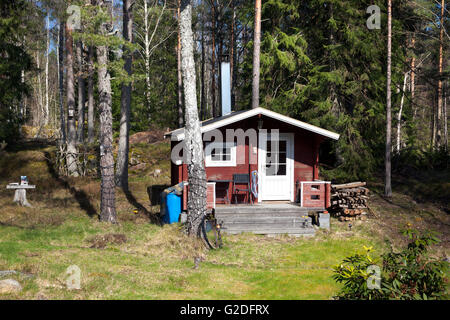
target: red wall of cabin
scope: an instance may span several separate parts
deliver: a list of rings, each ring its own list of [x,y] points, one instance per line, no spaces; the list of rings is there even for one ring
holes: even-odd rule
[[[268,130],[273,129],[279,129],[281,133],[285,133],[294,132],[294,178],[292,182],[294,190],[297,190],[296,181],[311,181],[318,178],[318,165],[319,147],[324,138],[313,133],[267,117],[263,117],[263,128]],[[245,164],[237,164],[236,167],[206,167],[207,180],[231,180],[234,173],[250,173],[254,170],[258,170],[258,164],[249,165],[249,142],[246,138],[245,151]],[[257,131],[258,117],[253,117],[235,123],[221,129],[224,141],[226,137],[226,129],[234,129],[241,128],[245,131],[249,128],[253,128]],[[177,165],[171,162],[171,183],[174,185],[182,181],[187,181],[187,164]],[[180,142],[171,141],[171,149]]]

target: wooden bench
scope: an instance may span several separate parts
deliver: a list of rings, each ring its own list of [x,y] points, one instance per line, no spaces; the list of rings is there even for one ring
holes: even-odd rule
[[[30,203],[27,201],[26,194],[26,190],[29,189],[35,189],[36,185],[31,185],[15,183],[11,183],[6,186],[6,189],[14,189],[15,191],[14,197],[13,201],[21,206],[32,207]]]

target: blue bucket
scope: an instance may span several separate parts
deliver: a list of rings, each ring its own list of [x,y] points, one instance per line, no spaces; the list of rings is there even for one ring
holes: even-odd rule
[[[163,217],[163,221],[166,223],[170,224],[175,223],[179,221],[179,217],[181,213],[181,196],[179,196],[173,193],[171,193],[166,196],[166,212],[164,216]]]

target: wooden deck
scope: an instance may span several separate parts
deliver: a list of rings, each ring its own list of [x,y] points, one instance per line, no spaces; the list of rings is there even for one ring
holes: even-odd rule
[[[222,224],[222,231],[226,233],[237,234],[237,233],[248,232],[259,234],[268,234],[273,235],[282,234],[286,234],[298,236],[301,235],[315,235],[315,230],[313,226],[311,217],[308,217],[308,212],[315,210],[311,208],[303,208],[297,205],[288,203],[260,203],[252,205],[238,205],[216,206],[215,213],[218,222]]]

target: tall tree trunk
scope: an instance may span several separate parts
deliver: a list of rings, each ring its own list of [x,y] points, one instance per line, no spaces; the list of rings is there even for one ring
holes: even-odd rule
[[[185,151],[187,155],[188,179],[189,186],[188,193],[188,206],[187,233],[193,236],[198,236],[200,231],[200,224],[206,213],[206,174],[204,166],[204,157],[202,137],[201,133],[197,107],[194,53],[194,45],[192,29],[192,4],[190,0],[182,0],[181,3],[180,17],[181,53],[185,108]]]
[[[416,65],[416,59],[413,52],[413,56],[411,57],[411,61],[410,82],[411,102],[413,109],[413,121],[414,121],[417,114],[417,107],[415,104],[415,78],[416,72],[415,67],[416,69],[415,63]],[[414,50],[415,48],[415,32],[413,32],[412,35],[411,45],[411,49]]]
[[[216,104],[216,80],[215,82],[216,72],[215,68],[216,62],[216,54],[215,56],[216,46],[215,40],[216,38],[216,16],[215,3],[213,0],[211,9],[212,11],[211,15],[212,19],[212,26],[211,24],[212,32],[212,41],[211,48],[212,52],[211,67],[211,79],[212,84],[211,88],[212,102],[212,110],[213,118],[215,118],[219,116]]]
[[[236,52],[237,48],[236,43],[236,15],[235,0],[231,0],[231,4],[232,18],[230,32],[230,55],[231,89],[231,109],[234,110],[235,106],[236,96],[235,87],[237,75],[237,65],[236,56],[237,56]]]
[[[148,18],[149,20],[149,10],[147,2],[148,1],[144,1],[144,29],[145,33],[144,38],[144,45],[145,67],[146,89],[145,95],[146,99],[146,106],[149,113],[150,114],[151,113],[150,106],[150,92],[151,88],[150,77],[150,37],[149,39],[150,28]]]
[[[88,143],[94,143],[94,74],[93,76],[94,70],[94,50],[93,46],[89,46],[88,53],[88,73],[89,71],[88,80]]]
[[[392,197],[391,174],[391,54],[392,32],[391,30],[392,26],[392,0],[388,0],[388,26],[387,49],[387,95],[386,118],[386,135],[385,158],[385,186],[384,195],[389,198]]]
[[[67,101],[68,115],[68,119],[67,123],[68,127],[67,138],[67,167],[69,175],[75,176],[79,175],[78,171],[77,156],[76,135],[75,120],[75,98],[74,83],[73,60],[73,45],[72,32],[69,28],[66,22],[66,72],[67,76],[66,89]]]
[[[396,151],[398,153],[400,153],[401,145],[401,120],[404,102],[404,100],[406,89],[407,79],[409,72],[405,72],[402,90],[402,94],[399,111],[397,115],[397,132]]]
[[[46,93],[46,98],[44,110],[44,123],[46,126],[49,122],[49,56],[50,38],[49,34],[50,30],[49,19],[49,14],[47,14],[47,24],[46,45],[46,55],[45,76],[45,81],[46,85],[45,89]]]
[[[447,110],[447,105],[448,85],[448,80],[444,85],[443,105],[443,109],[444,129],[444,142],[445,150],[448,151],[448,129]]]
[[[253,58],[253,62],[252,85],[252,108],[256,108],[259,107],[259,90],[260,68],[260,53],[261,31],[261,0],[255,0],[255,9],[254,32],[254,37]]]
[[[201,75],[200,73],[201,81],[201,97],[200,102],[201,100],[200,113],[200,120],[205,120],[206,118],[206,107],[207,103],[206,98],[205,77],[205,41],[204,36],[205,38],[204,25],[204,15],[202,15],[202,21],[201,42]]]
[[[113,140],[112,131],[112,102],[110,76],[107,68],[108,60],[108,47],[103,45],[97,47],[98,73],[99,106],[100,118],[100,153],[101,183],[101,207],[100,220],[106,222],[117,223],[115,203],[114,161],[112,145]]]
[[[78,113],[77,136],[77,143],[84,143],[84,133],[85,111],[85,81],[83,73],[83,47],[81,40],[77,42],[77,51],[78,73]]]
[[[121,115],[120,126],[119,145],[117,158],[116,177],[116,185],[119,186],[126,191],[128,190],[128,165],[129,143],[130,116],[131,94],[131,82],[122,83],[121,102]],[[131,43],[132,42],[133,26],[133,19],[131,5],[131,0],[123,0],[123,36],[125,40]],[[132,56],[129,48],[126,48],[124,53],[125,63],[124,68],[128,75],[132,76]]]
[[[58,69],[59,91],[59,99],[60,121],[60,129],[61,139],[60,143],[65,145],[66,141],[66,135],[65,118],[63,98],[64,96],[64,31],[65,23],[61,22],[59,26],[58,49]]]
[[[37,97],[37,103],[38,105],[36,115],[38,120],[37,121],[37,125],[41,127],[44,123],[45,112],[44,107],[42,89],[41,78],[40,71],[37,75],[37,84],[38,88]],[[37,51],[36,54],[36,66],[39,71],[40,69],[40,62],[39,51]],[[38,133],[39,135],[40,131],[40,129]]]
[[[435,143],[437,148],[440,148],[442,143],[441,128],[441,124],[443,105],[443,92],[442,87],[443,83],[442,79],[443,73],[443,49],[444,27],[444,17],[445,1],[441,0],[441,11],[440,26],[439,49],[439,68],[438,91],[438,97],[437,108],[436,131],[436,139]]]
[[[183,127],[183,93],[182,88],[183,84],[182,83],[181,60],[181,44],[180,33],[180,29],[178,26],[177,35],[177,98],[178,98],[177,102],[178,116],[178,126],[179,128]],[[179,21],[180,17],[180,12],[181,0],[178,0],[177,13],[177,18]]]

